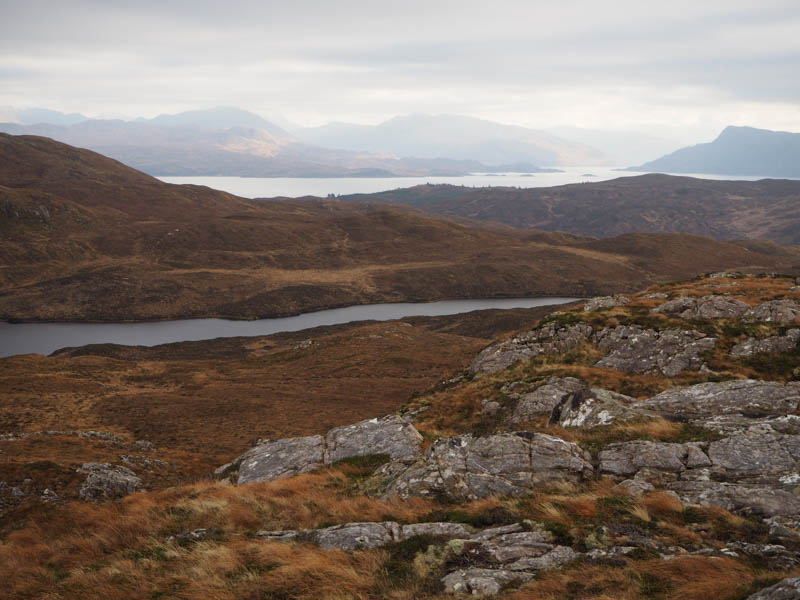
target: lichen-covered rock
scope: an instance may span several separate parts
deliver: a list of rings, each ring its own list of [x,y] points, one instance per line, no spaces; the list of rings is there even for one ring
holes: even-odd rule
[[[579,557],[578,553],[568,546],[556,546],[539,556],[524,556],[506,566],[510,570],[518,570],[535,571],[558,567],[573,561]]]
[[[474,597],[483,597],[497,594],[503,589],[514,584],[520,585],[532,579],[534,574],[502,569],[470,568],[452,572],[441,579],[445,592],[451,594],[468,594]]]
[[[705,480],[695,481],[682,481],[671,482],[668,487],[677,493],[684,503],[711,506],[719,506],[731,512],[746,515],[755,515],[763,517],[784,516],[794,516],[800,514],[800,498],[789,491],[763,486]]]
[[[592,298],[585,303],[582,310],[586,312],[591,312],[614,307],[627,305],[630,301],[628,297],[620,295],[616,295],[614,296],[604,296]]]
[[[325,450],[324,463],[329,464],[345,458],[373,454],[387,454],[392,460],[414,458],[419,455],[423,438],[409,422],[399,416],[391,415],[381,418],[365,420],[355,424],[331,429],[325,437]]]
[[[702,319],[735,318],[742,317],[751,307],[740,301],[717,295],[711,295],[698,298],[682,297],[662,304],[650,311],[656,313],[673,314],[685,319]]]
[[[776,382],[752,380],[734,380],[725,382],[710,382],[668,390],[638,404],[639,408],[650,411],[671,419],[702,423],[726,415],[749,415],[747,416],[786,415],[796,412],[800,404],[800,381],[784,384]]]
[[[744,433],[713,442],[709,445],[708,454],[712,464],[716,467],[723,470],[728,480],[773,483],[777,485],[783,483],[792,487],[800,483],[800,463],[800,436],[758,432],[756,433]]]
[[[536,557],[541,556],[551,551],[553,547],[540,531],[523,531],[495,536],[482,544],[494,561],[504,563],[517,560],[524,557]]]
[[[634,398],[605,389],[584,387],[579,390],[566,396],[552,411],[549,424],[556,424],[565,427],[592,427],[609,425],[616,422],[652,416],[631,406],[635,402]]]
[[[141,485],[141,479],[130,469],[120,466],[114,466],[109,463],[84,463],[77,472],[87,474],[87,478],[80,487],[78,494],[80,499],[85,501],[118,498],[137,491]]]
[[[730,355],[735,358],[740,358],[752,356],[756,354],[767,353],[787,352],[796,348],[800,342],[800,329],[795,328],[788,331],[782,335],[772,336],[760,339],[751,337],[744,341],[734,346],[731,350]]]
[[[590,325],[578,324],[566,326],[556,323],[551,323],[518,336],[504,342],[487,347],[476,356],[470,367],[470,371],[474,374],[488,374],[503,370],[522,360],[527,360],[540,355],[560,354],[572,350],[591,337],[593,331]]]
[[[602,330],[596,337],[599,347],[608,353],[605,357],[596,363],[596,366],[609,367],[625,372],[641,374],[656,372],[671,378],[685,370],[697,370],[705,365],[702,355],[714,347],[716,339],[694,330],[671,329],[660,331],[645,329],[639,326],[621,326]]]
[[[239,467],[237,485],[241,485],[247,483],[269,481],[292,476],[307,472],[323,466],[324,462],[324,439],[321,435],[271,440],[259,444],[243,455],[239,461]]]
[[[337,549],[350,551],[362,548],[372,548],[382,546],[401,539],[399,525],[394,522],[367,522],[363,523],[350,523],[304,532],[301,538],[312,542],[325,549]]]
[[[744,317],[753,320],[783,324],[788,324],[800,319],[800,303],[793,300],[783,299],[769,301],[752,308],[745,313]]]
[[[579,379],[570,377],[557,378],[553,377],[547,379],[537,388],[522,395],[519,400],[510,419],[510,423],[522,423],[530,420],[535,417],[545,414],[549,415],[560,402],[571,394],[585,387],[584,383]]]
[[[575,444],[544,434],[519,432],[476,438],[471,435],[440,439],[428,449],[423,457],[404,471],[388,486],[387,495],[412,496],[448,496],[455,499],[468,500],[498,495],[520,496],[525,494],[542,482],[577,481],[593,473],[589,455]]]
[[[416,536],[423,535],[433,536],[454,539],[454,538],[467,539],[473,535],[467,527],[461,523],[443,522],[427,522],[401,525],[400,535],[403,540]]]
[[[658,442],[637,440],[633,441],[611,444],[605,447],[599,454],[599,472],[619,476],[631,476],[643,469],[652,469],[658,471],[677,473],[688,469],[689,451],[689,444]]]
[[[794,577],[785,579],[750,596],[746,600],[800,600],[800,577]]]

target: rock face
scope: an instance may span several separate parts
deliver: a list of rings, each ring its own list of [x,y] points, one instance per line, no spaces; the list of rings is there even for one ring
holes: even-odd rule
[[[785,579],[748,597],[748,600],[800,600],[800,577],[794,577]]]
[[[547,435],[520,432],[476,438],[468,434],[439,440],[426,451],[424,457],[399,474],[387,488],[387,495],[412,496],[447,496],[454,499],[469,500],[497,495],[522,496],[542,482],[579,480],[591,474],[590,456],[576,445]]]
[[[613,296],[605,296],[592,298],[584,304],[583,311],[587,312],[591,312],[614,307],[627,305],[630,301],[628,297],[620,295]]]
[[[662,332],[637,326],[621,326],[602,330],[597,336],[598,346],[608,354],[595,364],[597,366],[614,368],[621,371],[640,374],[657,372],[669,377],[675,376],[685,370],[698,370],[705,364],[701,355],[714,347],[717,339],[693,330],[669,329]]]
[[[710,466],[712,462],[698,446],[691,444],[685,444],[645,441],[638,440],[629,442],[611,444],[605,447],[599,454],[599,471],[602,473],[626,477],[637,475],[643,470],[648,470],[676,474],[693,467]]]
[[[108,463],[84,463],[78,472],[87,474],[87,478],[79,489],[79,498],[85,501],[110,499],[124,496],[134,492],[140,488],[142,482],[131,470],[121,466],[113,466]]]
[[[746,515],[755,515],[763,517],[784,516],[792,516],[800,513],[800,498],[788,491],[762,486],[719,482],[715,481],[678,481],[668,486],[679,495],[684,502],[692,504],[718,506],[734,513]]]
[[[618,393],[600,388],[584,387],[564,397],[551,413],[550,424],[556,424],[565,427],[592,427],[610,425],[611,423],[645,417],[647,413],[632,407],[636,399]]]
[[[370,419],[351,425],[332,429],[324,436],[313,436],[270,440],[260,443],[229,465],[218,469],[218,474],[225,474],[238,469],[237,484],[268,481],[296,475],[310,471],[346,458],[376,454],[385,454],[394,460],[412,460],[420,455],[422,437],[410,423],[400,417],[394,415],[378,419]]]
[[[472,374],[487,374],[500,371],[522,360],[528,360],[540,355],[559,354],[575,348],[591,337],[593,330],[588,324],[578,324],[567,327],[559,324],[549,324],[503,342],[487,347],[476,356],[470,367]]]
[[[800,382],[783,383],[753,380],[735,380],[724,382],[712,382],[668,390],[637,404],[638,408],[656,413],[669,419],[687,421],[726,433],[732,430],[752,425],[755,419],[772,416],[787,422],[794,420],[787,416],[797,412],[800,407]]]
[[[558,405],[567,397],[585,387],[584,383],[579,379],[571,377],[557,378],[553,377],[544,380],[543,384],[531,391],[521,395],[510,420],[511,423],[523,423],[537,416],[545,414],[550,415],[554,408]]]
[[[760,304],[756,307],[749,310],[745,313],[744,317],[760,321],[771,322],[782,324],[792,323],[800,318],[800,305],[797,301],[785,300],[774,300]]]
[[[717,295],[711,295],[698,298],[683,297],[664,303],[650,311],[656,313],[673,314],[685,319],[703,319],[736,318],[743,316],[751,307],[740,301]]]
[[[740,358],[752,356],[756,354],[765,353],[787,352],[796,348],[800,342],[800,329],[795,328],[788,331],[783,335],[769,337],[760,339],[752,337],[734,346],[729,354],[735,358]]]

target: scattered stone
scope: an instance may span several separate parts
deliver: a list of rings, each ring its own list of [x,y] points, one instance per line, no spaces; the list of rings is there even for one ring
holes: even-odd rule
[[[660,292],[655,292],[657,293],[649,293],[642,296],[643,298],[648,299],[667,299],[669,298],[669,294]]]
[[[625,372],[642,374],[654,372],[658,372],[671,378],[685,370],[698,370],[705,364],[702,358],[702,354],[712,349],[717,339],[694,330],[669,329],[664,331],[658,331],[637,326],[621,326],[602,330],[597,336],[598,346],[609,354],[597,362],[596,366],[613,368]]]
[[[631,301],[628,297],[620,295],[616,295],[612,296],[604,296],[592,298],[584,304],[583,311],[586,312],[591,312],[614,307],[627,305]]]
[[[573,549],[567,546],[556,546],[540,556],[527,556],[519,559],[507,566],[508,569],[517,571],[522,570],[536,571],[550,568],[554,568],[571,562],[580,556]]]
[[[133,443],[142,450],[145,451],[150,451],[154,450],[154,446],[151,441],[143,440],[137,440]]]
[[[174,542],[182,546],[220,536],[223,532],[217,529],[201,528],[188,532],[184,532],[171,536],[166,539],[167,542]]]
[[[52,490],[47,488],[40,494],[40,499],[44,502],[57,502],[61,500],[58,494]]]
[[[503,589],[512,585],[520,585],[532,579],[534,575],[530,573],[500,569],[470,568],[451,572],[442,579],[445,592],[451,594],[469,594],[475,597],[483,597],[497,594]]]
[[[762,353],[768,353],[787,352],[796,348],[800,342],[800,329],[795,328],[787,331],[784,335],[773,336],[759,339],[751,337],[733,347],[730,353],[731,357],[738,358],[747,357]]]
[[[130,469],[120,466],[113,466],[109,463],[84,463],[78,472],[87,474],[87,478],[81,486],[78,494],[80,499],[85,501],[110,499],[124,496],[139,490],[142,481]]]
[[[600,388],[583,387],[579,390],[566,396],[553,410],[549,422],[564,427],[592,427],[609,425],[616,422],[652,416],[645,412],[631,407],[636,399],[618,393]]]
[[[470,367],[470,371],[476,375],[489,374],[503,370],[522,360],[528,360],[540,355],[560,354],[577,347],[591,337],[593,331],[591,326],[582,323],[570,326],[566,326],[556,323],[550,323],[504,342],[487,347],[476,356]]]
[[[469,500],[498,495],[522,496],[542,482],[577,481],[592,474],[591,457],[576,444],[540,433],[519,432],[476,438],[470,434],[437,440],[418,461],[406,469],[388,486],[387,496],[447,496],[454,499]]]
[[[735,318],[742,317],[751,307],[740,301],[717,295],[711,295],[698,298],[682,297],[665,303],[650,310],[654,313],[673,314],[685,319],[704,319]]]
[[[571,377],[558,378],[552,377],[543,381],[542,385],[520,397],[519,401],[510,419],[510,423],[522,423],[528,421],[537,416],[545,414],[551,414],[554,408],[567,397],[585,387],[584,383],[579,379]]]
[[[800,316],[800,304],[793,300],[782,299],[784,300],[774,300],[763,303],[754,308],[752,308],[745,313],[744,317],[760,321],[769,322],[773,322],[781,324],[787,324],[796,321]]]

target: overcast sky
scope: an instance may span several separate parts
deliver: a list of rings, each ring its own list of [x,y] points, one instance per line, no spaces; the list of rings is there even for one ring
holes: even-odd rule
[[[419,113],[463,114],[538,128],[557,125],[644,130],[655,133],[711,138],[728,123],[800,132],[800,4],[797,0],[545,1],[330,0],[230,1],[0,0],[0,105],[51,108],[93,116],[115,114],[148,116],[219,105],[241,106],[268,118],[280,115],[305,125],[337,120],[372,124],[398,114]]]

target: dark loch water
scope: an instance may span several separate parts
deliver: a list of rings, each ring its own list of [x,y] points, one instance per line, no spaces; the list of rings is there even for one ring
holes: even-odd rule
[[[168,343],[229,337],[265,335],[363,320],[385,321],[410,316],[438,316],[490,309],[526,308],[571,302],[578,299],[562,297],[540,297],[538,298],[455,300],[427,303],[397,303],[357,306],[313,312],[290,317],[244,321],[217,319],[194,319],[139,323],[42,323],[18,324],[0,323],[0,357],[29,353],[48,354],[60,348],[84,346],[88,344],[109,343],[136,346],[152,346]]]

